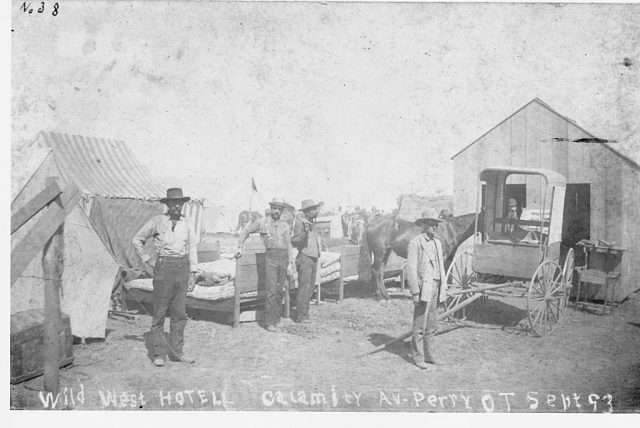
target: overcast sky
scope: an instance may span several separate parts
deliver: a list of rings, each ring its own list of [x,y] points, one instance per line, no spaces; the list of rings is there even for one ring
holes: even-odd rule
[[[182,186],[188,194],[235,208],[248,206],[251,176],[266,199],[280,194],[299,206],[301,198],[317,198],[333,204],[357,204],[393,208],[400,193],[453,194],[451,156],[536,96],[599,137],[616,139],[632,157],[638,153],[640,102],[640,8],[636,5],[389,4],[114,2],[62,2],[58,15],[27,16],[13,1],[12,44],[12,143],[15,148],[43,130],[125,140],[139,160],[167,185]]]

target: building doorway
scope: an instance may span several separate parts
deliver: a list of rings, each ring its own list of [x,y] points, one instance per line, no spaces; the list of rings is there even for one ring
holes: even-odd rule
[[[573,248],[577,242],[583,239],[590,239],[590,183],[572,183],[567,185],[566,188],[563,217],[562,240],[561,256],[563,261],[563,256],[569,248]],[[576,252],[576,263],[581,262],[582,252]]]

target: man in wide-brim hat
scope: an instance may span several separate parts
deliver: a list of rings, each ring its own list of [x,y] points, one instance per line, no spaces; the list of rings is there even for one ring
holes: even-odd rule
[[[320,237],[314,223],[319,211],[323,204],[322,202],[315,202],[312,198],[302,201],[301,206],[302,216],[296,217],[294,225],[293,235],[291,241],[292,245],[298,249],[298,254],[296,260],[296,266],[298,274],[298,291],[296,305],[296,322],[305,323],[309,322],[309,303],[315,282],[320,254]]]
[[[438,302],[446,299],[446,276],[444,268],[444,261],[441,242],[435,235],[438,226],[442,221],[438,216],[435,209],[426,209],[414,223],[422,228],[422,232],[409,242],[406,270],[408,283],[414,304],[412,344],[412,358],[418,367],[425,369],[429,367],[429,363],[435,364],[432,342],[437,328],[438,309]]]
[[[168,206],[167,213],[152,217],[133,238],[132,242],[136,251],[144,263],[153,273],[153,316],[151,329],[152,343],[152,358],[155,366],[164,366],[167,352],[171,360],[188,363],[196,362],[193,358],[187,356],[183,353],[184,331],[187,320],[186,311],[186,294],[194,275],[197,271],[197,259],[196,236],[187,217],[182,215],[183,204],[191,199],[183,196],[181,188],[169,188],[166,197],[159,200]],[[145,244],[149,238],[153,239],[158,259],[154,260],[145,250]],[[168,344],[164,335],[164,324],[167,313],[170,315],[170,338]]]
[[[518,206],[518,201],[514,198],[509,198],[507,206],[507,213],[506,217],[511,221],[519,219]],[[506,233],[513,233],[517,229],[515,224],[510,223],[506,223],[503,228]]]
[[[282,198],[274,198],[270,203],[270,216],[250,223],[240,233],[235,257],[242,257],[244,243],[250,233],[260,233],[266,247],[265,262],[266,293],[265,308],[265,327],[267,331],[275,332],[280,321],[283,292],[290,260],[291,244],[291,226],[281,218],[284,209],[291,206]]]

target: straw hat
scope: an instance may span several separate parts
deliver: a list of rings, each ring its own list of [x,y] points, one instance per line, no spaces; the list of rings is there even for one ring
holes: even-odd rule
[[[518,204],[516,200],[517,199],[511,198],[508,201],[508,205],[509,207],[513,206],[517,206]]]
[[[435,209],[431,208],[428,208],[422,212],[421,217],[416,220],[415,219],[415,224],[418,225],[422,224],[424,222],[428,222],[426,221],[437,223],[443,222],[443,220],[439,218],[437,214]]]
[[[285,198],[278,197],[274,197],[269,203],[270,206],[279,206],[283,208],[289,206],[284,199]]]

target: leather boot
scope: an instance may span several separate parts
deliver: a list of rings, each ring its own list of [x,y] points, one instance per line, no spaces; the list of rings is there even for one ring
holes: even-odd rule
[[[431,337],[425,336],[424,341],[424,345],[425,361],[428,363],[433,364],[437,364],[432,352],[433,352],[433,338]]]

